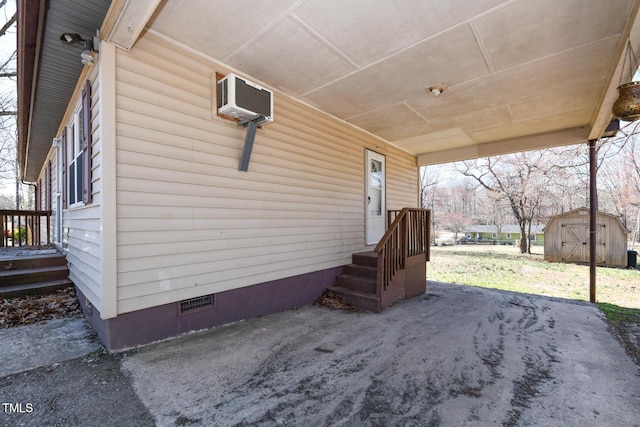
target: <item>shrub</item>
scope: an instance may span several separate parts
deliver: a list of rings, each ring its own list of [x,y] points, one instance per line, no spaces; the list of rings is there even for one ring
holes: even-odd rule
[[[9,237],[11,237],[16,240],[22,243],[26,242],[27,232],[26,228],[14,228],[13,231]]]

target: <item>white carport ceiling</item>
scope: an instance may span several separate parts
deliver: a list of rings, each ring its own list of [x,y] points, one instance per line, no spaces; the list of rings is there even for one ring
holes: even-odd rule
[[[421,165],[509,151],[580,142],[599,137],[610,120],[610,107],[618,83],[620,59],[638,9],[635,0],[307,0],[233,0],[163,0],[149,24],[150,30],[194,49],[268,85],[368,131],[393,144],[419,156]],[[448,88],[435,98],[425,88],[442,83]]]

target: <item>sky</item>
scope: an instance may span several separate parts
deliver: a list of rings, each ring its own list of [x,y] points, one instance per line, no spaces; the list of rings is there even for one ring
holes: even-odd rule
[[[16,33],[15,24],[4,36],[0,37],[0,63],[4,63],[16,49]],[[0,9],[0,26],[4,24],[16,11],[16,0],[7,0],[5,8]],[[15,79],[0,78],[0,94],[11,93],[17,96],[16,92],[17,90]],[[15,182],[11,181],[4,181],[0,180],[0,194],[5,195],[15,195]]]

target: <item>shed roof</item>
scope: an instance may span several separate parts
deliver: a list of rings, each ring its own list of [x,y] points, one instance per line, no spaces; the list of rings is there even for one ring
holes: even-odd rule
[[[580,208],[574,209],[551,217],[545,228],[551,225],[552,222],[559,220],[564,217],[575,216],[573,215],[579,214],[588,217],[590,212],[590,209],[586,207],[582,207]],[[625,231],[625,233],[630,233],[630,231],[622,222],[619,216],[608,213],[601,211],[596,211],[597,216],[606,216],[611,218],[615,220],[619,225],[621,229]]]

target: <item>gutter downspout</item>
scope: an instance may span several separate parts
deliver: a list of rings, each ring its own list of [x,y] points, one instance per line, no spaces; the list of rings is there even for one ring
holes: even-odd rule
[[[25,182],[24,179],[21,179],[20,181],[22,185],[30,186],[35,189],[37,188],[37,183],[29,182]],[[35,210],[36,202],[35,197],[33,201],[34,202],[33,206]],[[21,210],[19,206],[17,210]],[[35,196],[35,191],[34,192],[34,198]],[[18,199],[16,202],[18,203]],[[20,200],[21,202],[21,199]]]

